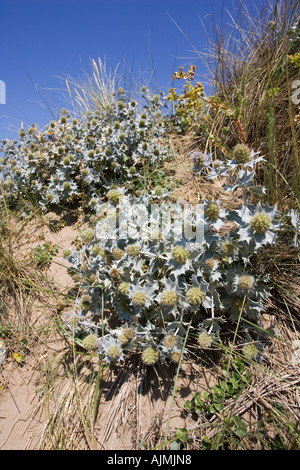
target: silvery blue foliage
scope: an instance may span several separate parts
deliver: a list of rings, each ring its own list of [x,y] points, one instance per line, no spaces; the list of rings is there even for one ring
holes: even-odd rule
[[[292,244],[296,247],[299,247],[300,243],[300,220],[299,213],[294,210],[291,210],[289,214],[290,218],[291,224],[293,228],[294,235]]]
[[[5,196],[13,200],[16,195],[23,194],[27,196],[31,192],[44,210],[52,204],[61,205],[75,201],[87,203],[96,196],[101,197],[104,188],[113,184],[139,182],[145,165],[153,166],[171,155],[164,141],[165,131],[161,112],[165,105],[164,99],[157,95],[152,95],[146,90],[142,95],[145,104],[138,106],[136,102],[127,98],[123,91],[116,95],[115,104],[106,110],[90,112],[74,120],[64,109],[59,120],[51,122],[44,133],[34,126],[25,131],[21,129],[19,141],[2,141],[0,148],[2,174],[5,182],[3,188]]]
[[[89,315],[96,320],[104,304],[116,312],[119,322],[135,329],[136,337],[133,348],[127,351],[123,348],[125,357],[128,352],[141,352],[150,344],[159,351],[161,361],[169,360],[174,349],[165,348],[163,341],[170,328],[176,337],[176,347],[182,343],[189,323],[195,332],[206,331],[210,336],[220,332],[225,322],[243,320],[259,324],[266,300],[269,295],[268,278],[258,276],[253,270],[251,259],[266,244],[275,243],[278,226],[276,218],[278,214],[277,209],[266,206],[243,207],[236,211],[219,211],[221,223],[213,225],[214,238],[212,238],[210,221],[205,219],[205,206],[202,219],[185,216],[189,211],[182,210],[181,216],[182,231],[179,239],[179,220],[173,219],[173,227],[167,224],[167,232],[163,226],[152,225],[159,221],[157,206],[152,214],[153,196],[145,193],[138,197],[128,197],[125,192],[117,204],[99,203],[97,207],[101,218],[92,229],[96,232],[90,243],[84,243],[68,257],[74,271],[79,278],[80,295],[74,313],[84,318]],[[252,217],[263,212],[270,217],[270,225],[262,238],[249,230]],[[202,236],[193,240],[183,232],[187,222],[201,231]],[[224,235],[222,229],[228,220],[235,220],[237,225]],[[112,209],[116,209],[117,221],[112,224],[102,215],[109,214]],[[104,326],[105,338],[117,338],[118,332]],[[91,299],[88,311],[81,308],[81,299],[88,295]],[[169,207],[180,217],[177,203],[168,201]],[[128,218],[125,225],[119,224],[119,220],[127,219],[121,213],[125,207]],[[159,199],[160,208],[166,209],[168,196],[165,200]],[[139,205],[142,209],[138,218]],[[254,334],[259,335],[259,327]]]

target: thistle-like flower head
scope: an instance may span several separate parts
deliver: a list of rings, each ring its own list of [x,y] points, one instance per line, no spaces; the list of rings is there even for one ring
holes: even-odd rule
[[[147,346],[142,353],[141,358],[142,362],[146,365],[148,366],[152,366],[158,362],[160,358],[160,354],[158,350],[155,348],[151,346]]]
[[[251,150],[247,145],[243,144],[238,144],[234,147],[233,152],[233,158],[237,163],[242,164],[248,163],[251,159]]]
[[[171,256],[174,261],[179,264],[185,264],[188,259],[189,259],[190,255],[189,251],[185,248],[181,246],[177,246],[173,248]]]
[[[191,305],[194,306],[198,306],[203,302],[205,298],[205,293],[199,288],[201,287],[192,287],[187,291],[186,298],[187,302]]]
[[[160,305],[164,306],[165,307],[173,307],[177,305],[178,301],[178,296],[175,290],[173,290],[165,289],[160,295]]]
[[[259,353],[259,350],[255,343],[246,343],[242,348],[243,355],[248,359],[251,360],[255,360],[257,357]]]
[[[82,342],[82,346],[86,349],[88,350],[92,350],[96,348],[97,346],[97,335],[95,334],[90,334],[84,338]]]
[[[205,331],[201,331],[197,337],[197,342],[200,347],[204,349],[208,348],[212,345],[213,339],[211,335]]]

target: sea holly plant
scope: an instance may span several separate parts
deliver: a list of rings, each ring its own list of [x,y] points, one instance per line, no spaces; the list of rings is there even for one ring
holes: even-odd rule
[[[200,175],[206,170],[206,177],[209,179],[214,179],[220,177],[226,178],[226,182],[223,186],[226,191],[233,192],[238,189],[242,190],[244,205],[247,205],[249,191],[250,192],[261,195],[266,194],[266,189],[260,185],[253,185],[253,182],[255,174],[255,166],[259,163],[264,161],[264,158],[245,144],[240,143],[235,146],[231,154],[230,158],[222,161],[219,160],[211,161],[211,155],[202,155],[202,162],[203,162],[198,171]],[[191,160],[195,159],[194,152],[191,153]]]
[[[278,219],[280,215],[276,207],[244,205],[235,210],[225,210],[219,201],[206,201],[197,207],[178,203],[162,192],[158,195],[152,191],[133,197],[122,187],[118,187],[114,198],[108,190],[105,199],[97,202],[95,216],[91,218],[90,227],[82,232],[80,241],[75,248],[66,251],[65,256],[70,262],[70,272],[79,289],[79,295],[74,308],[73,317],[79,320],[75,335],[82,338],[90,334],[97,334],[97,351],[109,361],[119,362],[133,354],[138,354],[145,365],[154,366],[159,362],[171,363],[179,360],[187,331],[192,331],[200,349],[210,348],[219,341],[225,323],[237,323],[240,328],[241,349],[249,357],[251,347],[243,348],[244,344],[254,344],[257,354],[252,360],[262,360],[267,335],[262,333],[261,320],[270,290],[267,276],[255,272],[253,258],[258,255],[261,249],[275,243],[280,224]],[[116,321],[112,326],[102,314],[106,307],[116,315]],[[112,346],[114,354],[106,352]]]
[[[44,210],[58,205],[63,206],[76,201],[93,209],[95,200],[103,195],[103,191],[113,184],[126,183],[138,187],[144,172],[144,167],[157,165],[171,155],[164,139],[165,129],[162,113],[165,103],[163,96],[150,94],[144,86],[142,92],[142,100],[140,104],[128,97],[123,89],[118,90],[113,104],[106,109],[90,111],[79,118],[72,117],[66,110],[62,110],[60,117],[50,123],[44,131],[33,125],[26,130],[21,127],[18,141],[4,140],[0,144],[1,169],[3,176],[2,193],[5,198],[13,203],[17,195],[33,196]]]

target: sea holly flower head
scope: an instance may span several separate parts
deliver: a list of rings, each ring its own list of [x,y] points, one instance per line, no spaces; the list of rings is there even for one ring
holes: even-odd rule
[[[220,207],[217,203],[212,201],[207,204],[205,208],[205,217],[207,217],[210,221],[214,222],[219,218],[220,212]]]
[[[197,335],[197,344],[201,347],[199,348],[205,349],[210,348],[213,342],[213,336],[206,331],[204,330]]]
[[[163,342],[163,346],[168,349],[172,349],[178,344],[178,340],[176,336],[173,334],[167,333],[164,338],[162,344]]]
[[[170,289],[166,289],[160,294],[159,299],[160,305],[164,307],[173,307],[177,305],[178,301],[178,296],[175,290]]]
[[[122,347],[127,346],[132,343],[133,340],[136,336],[136,332],[133,328],[126,326],[128,327],[119,328],[121,329],[117,330],[117,335],[118,339],[121,343]]]
[[[177,246],[172,249],[171,257],[176,263],[181,265],[186,263],[186,261],[190,258],[190,254],[189,251],[185,248],[181,246]]]
[[[251,360],[256,360],[258,357],[260,352],[256,344],[254,343],[245,343],[242,348],[242,352],[246,359]]]
[[[250,206],[244,206],[236,212],[237,218],[233,214],[233,219],[235,219],[239,226],[238,229],[238,233],[240,241],[246,241],[249,243],[253,239],[258,249],[261,245],[272,244],[275,242],[277,235],[277,231],[279,227],[279,222],[277,219],[279,213],[276,205],[272,207],[267,205],[262,206],[260,201],[256,207]]]
[[[158,284],[156,283],[151,284],[147,282],[145,285],[141,285],[137,284],[131,284],[129,290],[128,294],[131,299],[131,303],[134,307],[139,309],[142,308],[149,308],[152,304],[154,300],[155,293],[158,289]]]
[[[98,345],[97,343],[97,339],[98,339],[96,334],[89,334],[83,339],[82,344],[82,345],[85,349],[90,350],[96,349]]]
[[[192,287],[190,288],[189,288],[186,295],[186,299],[188,303],[192,306],[200,306],[204,300],[205,298],[205,292],[204,292],[199,288],[201,287]]]
[[[142,351],[141,359],[144,364],[148,366],[152,366],[158,362],[160,358],[160,355],[159,350],[152,346],[149,346],[145,348],[143,352]]]
[[[227,213],[222,204],[218,201],[212,201],[204,201],[204,214],[205,228],[209,230],[218,231],[223,225],[225,221]]]
[[[131,283],[123,281],[125,282],[121,282],[118,286],[119,291],[124,295],[128,295],[130,291],[130,284]]]
[[[192,152],[190,157],[193,163],[193,171],[198,171],[200,175],[204,170],[209,168],[212,163],[211,156],[211,154],[206,154],[200,151],[197,151],[197,150]]]
[[[118,341],[110,335],[107,335],[102,338],[100,349],[100,352],[104,353],[106,361],[109,362],[119,362],[124,360],[124,355],[122,347],[120,342]]]
[[[251,152],[250,148],[246,145],[241,143],[236,145],[233,150],[233,158],[236,162],[241,164],[248,163],[251,159]]]

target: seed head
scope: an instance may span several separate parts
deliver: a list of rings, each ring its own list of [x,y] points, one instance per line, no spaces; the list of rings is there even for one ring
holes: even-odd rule
[[[219,205],[215,202],[210,202],[205,208],[205,216],[209,218],[212,221],[216,221],[218,218],[220,214],[220,209]]]
[[[102,248],[101,250],[100,246],[97,245],[93,246],[92,251],[92,252],[95,256],[99,256],[97,255],[102,254]]]
[[[158,230],[153,230],[150,234],[150,240],[157,242],[161,240],[162,240],[162,233]]]
[[[149,346],[143,352],[141,357],[142,361],[145,365],[153,365],[158,362],[158,361],[160,357],[159,351],[153,347]]]
[[[156,186],[154,190],[155,195],[157,196],[161,196],[163,194],[163,190],[162,186]]]
[[[218,261],[212,258],[210,258],[206,260],[205,264],[207,268],[211,270],[214,269],[215,266],[217,262]]]
[[[175,335],[169,334],[167,334],[164,339],[163,342],[164,346],[170,349],[174,347],[177,343],[177,339]]]
[[[48,193],[47,192],[45,196],[47,201],[50,202],[52,201],[54,196],[52,195],[54,194]]]
[[[82,344],[83,347],[88,350],[91,350],[96,348],[96,344],[97,336],[96,334],[90,334],[83,339]]]
[[[127,295],[129,293],[130,283],[128,282],[121,282],[118,287],[120,292],[124,295]]]
[[[64,190],[69,191],[71,188],[71,183],[69,181],[65,181],[63,184],[63,186]]]
[[[70,256],[72,252],[71,250],[66,248],[66,249],[63,250],[63,256],[67,258],[68,257]]]
[[[248,343],[243,346],[242,351],[244,355],[247,359],[252,360],[256,359],[257,356],[259,351],[258,350],[257,346],[253,343]]]
[[[203,291],[198,287],[193,287],[189,289],[187,293],[186,298],[189,304],[195,306],[200,305],[203,301],[205,297],[205,295]]]
[[[114,258],[118,260],[122,258],[124,255],[124,251],[122,249],[118,248],[114,248],[112,252]]]
[[[172,251],[172,258],[179,264],[184,264],[189,258],[190,254],[188,250],[183,247],[177,246]]]
[[[238,285],[242,290],[248,290],[252,288],[254,284],[254,277],[249,275],[243,275],[239,278]]]
[[[82,168],[80,171],[81,175],[84,176],[88,176],[89,173],[87,169],[86,168]]]
[[[122,353],[122,351],[120,347],[118,345],[114,344],[115,345],[111,345],[107,350],[106,353],[109,359],[114,360],[118,360],[120,357]]]
[[[212,337],[206,332],[204,331],[200,333],[197,338],[197,342],[200,347],[204,349],[210,347],[212,343]]]
[[[110,275],[112,279],[116,281],[120,279],[121,275],[120,271],[118,269],[114,268],[113,267],[110,271]]]
[[[147,300],[147,296],[145,292],[143,291],[138,291],[134,293],[133,292],[132,298],[132,302],[137,306],[144,306]]]
[[[132,244],[133,245],[128,245],[125,249],[126,253],[130,256],[133,257],[137,257],[139,255],[140,249],[138,245]]]
[[[241,164],[244,164],[250,161],[251,157],[251,151],[247,145],[243,144],[237,144],[234,149],[233,152],[233,159],[237,162]]]
[[[120,100],[117,104],[119,109],[121,110],[125,108],[125,106],[124,102]]]
[[[128,328],[124,328],[122,332],[122,334],[127,340],[127,342],[131,341],[135,336],[135,330],[129,327]]]
[[[173,290],[166,290],[162,292],[160,296],[160,304],[164,306],[171,307],[176,305],[178,300],[178,298],[177,293]]]
[[[178,364],[180,359],[180,352],[178,351],[173,351],[170,357],[172,362]]]
[[[226,256],[232,256],[234,252],[234,243],[230,241],[226,241],[222,243],[221,248],[222,253]]]
[[[81,235],[82,240],[86,243],[91,243],[94,239],[95,235],[95,231],[92,229],[87,229],[83,231]]]
[[[88,295],[83,295],[81,299],[81,300],[80,304],[83,309],[89,309],[92,305],[92,298]]]
[[[265,234],[267,230],[271,227],[271,218],[264,212],[259,213],[253,216],[250,222],[250,225],[253,231],[261,235]]]
[[[111,189],[107,194],[107,198],[109,201],[110,202],[114,204],[118,204],[120,200],[121,196],[122,198],[122,193],[119,191],[115,189]]]

